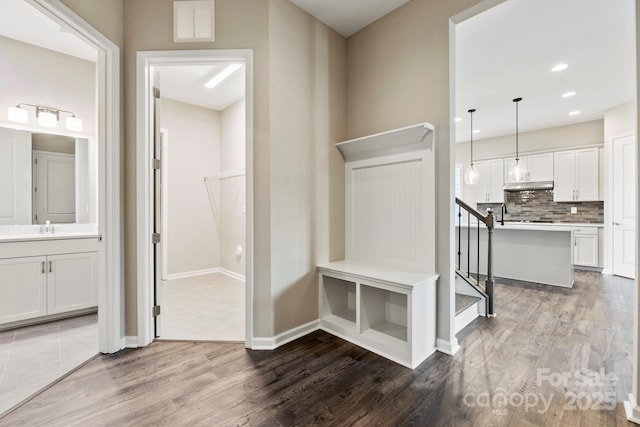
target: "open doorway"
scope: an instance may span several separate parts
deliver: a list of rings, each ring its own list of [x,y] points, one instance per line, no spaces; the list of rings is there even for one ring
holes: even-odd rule
[[[162,339],[212,340],[221,341],[245,341],[245,305],[246,187],[245,160],[246,123],[245,88],[245,65],[232,60],[204,65],[181,65],[159,66],[155,68],[156,84],[160,96],[155,103],[160,131],[160,151],[155,156],[161,161],[159,186],[155,190],[161,215],[156,215],[156,230],[160,230],[159,250],[156,255],[156,285],[157,303],[162,309],[156,323],[156,337]]]
[[[252,52],[248,50],[147,51],[138,53],[138,152],[138,225],[138,253],[138,346],[145,346],[156,338],[244,341],[247,347],[251,347],[252,327],[252,149],[253,143]],[[191,89],[172,83],[181,75],[190,77]],[[228,300],[223,299],[225,285],[236,288]],[[233,91],[228,87],[234,83],[240,88],[239,94],[225,96]],[[184,292],[190,287],[207,294]],[[194,316],[198,309],[203,315]],[[191,98],[182,98],[187,92]]]

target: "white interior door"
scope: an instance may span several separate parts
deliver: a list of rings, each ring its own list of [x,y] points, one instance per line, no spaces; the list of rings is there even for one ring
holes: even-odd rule
[[[76,195],[75,186],[76,176],[75,155],[40,151],[33,151],[34,210],[33,224],[43,224],[48,220],[52,223],[76,223]]]
[[[635,228],[636,208],[636,135],[632,135],[613,140],[613,270],[614,274],[631,278],[635,277],[635,240],[636,232]]]

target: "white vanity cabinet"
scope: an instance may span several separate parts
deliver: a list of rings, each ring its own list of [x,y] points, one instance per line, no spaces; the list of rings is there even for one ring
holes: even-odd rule
[[[23,321],[85,309],[90,309],[97,306],[98,263],[98,237],[78,239],[54,239],[23,241],[0,242],[0,324]]]

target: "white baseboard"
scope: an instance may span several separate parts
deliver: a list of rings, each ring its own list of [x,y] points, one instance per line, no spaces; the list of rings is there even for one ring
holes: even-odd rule
[[[447,354],[451,356],[455,355],[460,349],[456,339],[454,342],[438,338],[436,341],[437,350],[443,353]]]
[[[244,281],[245,281],[245,275],[242,275],[221,267],[220,266],[219,271],[219,272],[227,276],[237,280]]]
[[[636,424],[640,424],[640,407],[637,406],[636,400],[633,394],[629,394],[629,400],[623,402],[624,407],[627,420]]]
[[[124,340],[125,342],[124,347],[127,348],[138,348],[139,346],[138,337],[136,336],[125,336]]]
[[[166,276],[166,280],[171,280],[183,278],[192,277],[214,273],[218,273],[220,269],[217,266],[216,268],[212,268],[194,271],[177,273],[169,274]]]
[[[232,278],[243,281],[245,280],[245,276],[231,271],[221,267],[212,268],[206,269],[187,272],[168,274],[163,280],[172,280],[197,276],[216,273],[221,273],[226,275]]]
[[[283,345],[317,330],[320,329],[320,324],[319,320],[315,320],[308,323],[291,329],[282,333],[281,333],[274,337],[253,337],[251,348],[254,350],[273,350]]]

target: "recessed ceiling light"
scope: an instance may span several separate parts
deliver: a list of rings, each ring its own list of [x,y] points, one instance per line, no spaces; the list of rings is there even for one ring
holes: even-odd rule
[[[560,63],[553,67],[552,70],[554,72],[556,72],[564,70],[568,68],[568,64],[564,63]]]
[[[582,113],[580,112],[582,111],[577,110],[569,112],[569,115],[572,116],[578,115]]]
[[[576,95],[576,92],[574,91],[571,91],[567,92],[563,94],[562,95],[563,98],[567,98],[572,97]]]
[[[460,122],[462,119],[463,118],[457,117],[455,118],[455,122]]]
[[[474,132],[472,133],[476,134],[482,132],[478,129],[472,131]]]

